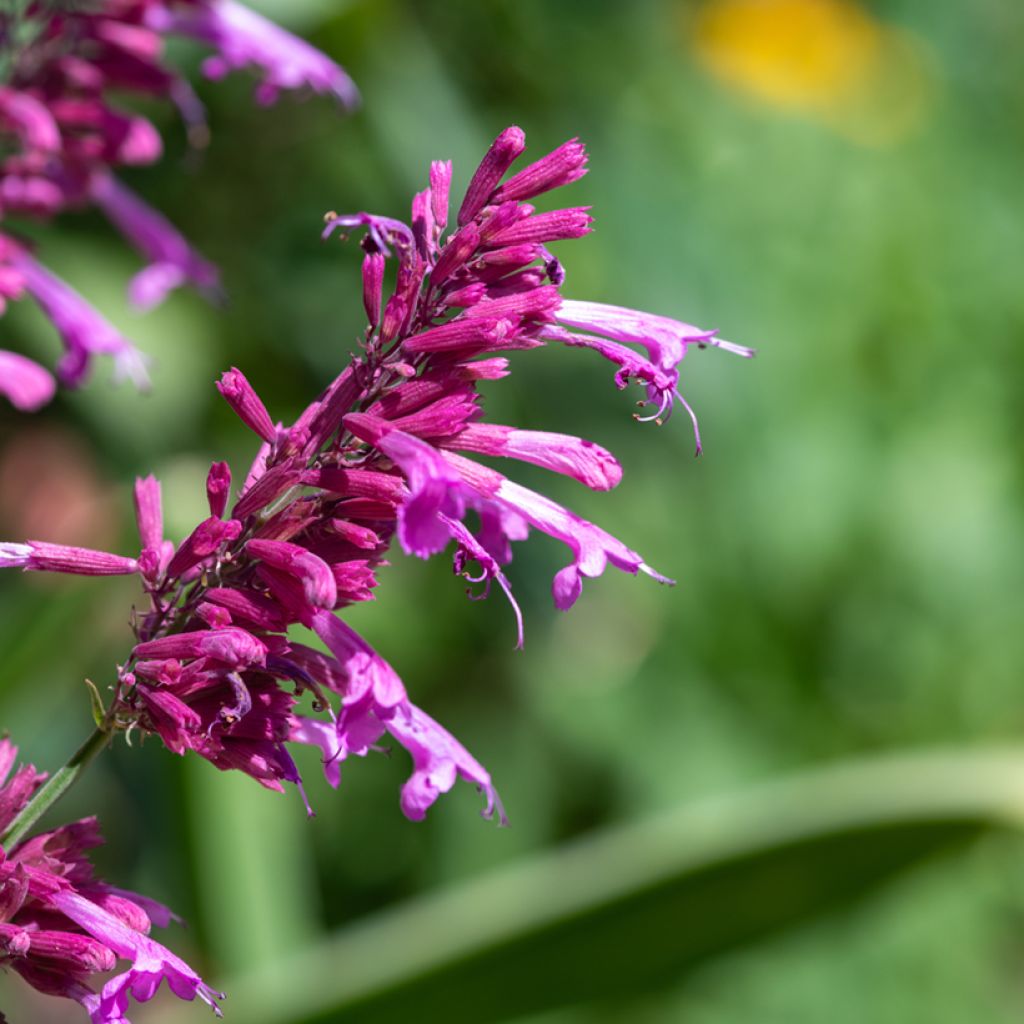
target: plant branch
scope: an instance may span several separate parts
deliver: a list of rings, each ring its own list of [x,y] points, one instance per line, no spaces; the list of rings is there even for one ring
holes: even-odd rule
[[[45,812],[70,789],[93,759],[108,744],[110,732],[100,725],[69,760],[49,778],[17,816],[0,839],[0,844],[5,850],[9,850],[20,841]]]

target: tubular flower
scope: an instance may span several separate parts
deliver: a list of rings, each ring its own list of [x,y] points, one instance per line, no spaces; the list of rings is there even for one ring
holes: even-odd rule
[[[619,484],[622,469],[610,451],[570,435],[485,423],[477,383],[506,377],[511,353],[555,342],[594,348],[620,365],[619,384],[636,377],[662,414],[678,396],[678,366],[690,343],[752,353],[717,340],[717,335],[663,317],[562,298],[563,270],[545,246],[554,239],[587,230],[590,217],[577,209],[538,214],[523,200],[577,179],[584,171],[586,151],[574,140],[506,179],[525,144],[521,130],[513,127],[500,135],[475,173],[447,236],[450,163],[433,163],[429,188],[414,197],[411,224],[363,213],[330,217],[324,232],[363,231],[363,295],[368,321],[361,351],[290,426],[280,425],[240,369],[226,371],[216,387],[261,446],[232,504],[230,473],[224,463],[214,463],[206,483],[210,515],[177,545],[164,537],[158,481],[149,476],[135,485],[140,551],[134,558],[36,542],[0,544],[0,565],[89,575],[138,574],[150,608],[134,619],[136,644],[118,670],[108,725],[157,735],[175,753],[195,752],[223,769],[240,769],[271,789],[301,783],[288,744],[311,743],[322,752],[326,779],[337,787],[343,761],[369,754],[387,734],[410,753],[414,770],[401,792],[401,809],[415,821],[460,778],[477,786],[485,798],[484,816],[505,817],[490,775],[457,740],[413,702],[394,668],[334,613],[370,597],[393,536],[405,552],[425,559],[450,549],[455,570],[481,598],[495,580],[511,601],[521,646],[523,621],[504,567],[532,528],[564,543],[570,558],[551,581],[554,604],[567,610],[579,599],[584,582],[612,568],[670,583],[628,545],[549,498],[472,459],[478,454],[531,463],[603,492]],[[314,632],[328,652],[303,644],[296,624]],[[383,295],[385,262],[397,262],[392,294]],[[311,713],[298,705],[305,692],[311,695]]]
[[[148,935],[153,923],[166,927],[173,915],[153,900],[110,886],[94,878],[87,851],[103,843],[96,818],[88,818],[0,847],[0,967],[11,969],[40,992],[76,1000],[88,1011],[93,1024],[126,1024],[129,996],[140,1002],[151,999],[165,979],[172,993],[185,1000],[201,999],[220,1015],[217,1003],[224,996],[210,988],[191,967]],[[22,765],[11,775],[18,750],[6,739],[0,739],[0,833],[1,837],[46,778],[30,765]],[[110,977],[125,960],[129,966]]]
[[[325,55],[234,0],[99,0],[88,4],[29,4],[25,14],[0,14],[0,36],[5,48],[0,90],[0,314],[8,301],[28,293],[53,323],[67,350],[56,375],[68,387],[83,382],[96,355],[112,356],[118,372],[140,386],[146,383],[145,367],[137,351],[72,288],[34,259],[28,247],[7,231],[10,218],[46,219],[65,210],[95,205],[147,263],[128,286],[129,299],[139,309],[150,309],[176,287],[190,283],[211,298],[220,294],[218,269],[197,253],[170,222],[115,177],[117,167],[152,163],[160,158],[163,144],[154,126],[144,117],[118,109],[112,96],[126,92],[169,100],[177,106],[195,142],[206,138],[203,108],[188,83],[163,61],[164,40],[173,34],[193,38],[214,49],[203,68],[208,77],[217,78],[236,68],[254,68],[260,79],[256,94],[259,103],[271,102],[282,89],[306,88],[333,95],[344,107],[356,104],[359,95],[345,72]],[[55,384],[42,369],[0,351],[0,393],[21,410],[32,411],[49,400]]]

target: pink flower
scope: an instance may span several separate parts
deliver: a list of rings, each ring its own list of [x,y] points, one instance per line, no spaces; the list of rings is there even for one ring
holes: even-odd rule
[[[353,107],[359,103],[358,90],[344,70],[316,49],[235,0],[201,0],[193,3],[177,5],[158,3],[148,5],[146,24],[160,32],[189,36],[213,46],[218,53],[204,61],[203,69],[208,78],[219,79],[235,69],[251,66],[259,69],[264,75],[256,94],[259,103],[273,103],[281,90],[307,87],[317,92],[333,94],[344,106]]]
[[[564,270],[543,243],[589,231],[590,215],[580,208],[538,214],[522,200],[580,177],[587,155],[575,139],[503,181],[526,144],[518,128],[502,132],[474,175],[448,237],[451,165],[432,163],[429,187],[413,198],[411,224],[365,213],[332,216],[324,233],[364,231],[362,289],[367,321],[359,353],[290,426],[277,424],[244,374],[233,368],[216,385],[240,419],[263,442],[231,508],[231,473],[215,462],[204,482],[210,513],[176,545],[164,537],[158,484],[151,477],[137,482],[135,496],[141,548],[138,558],[30,543],[0,543],[0,565],[94,574],[137,571],[149,606],[134,618],[135,643],[117,671],[112,722],[158,736],[174,754],[197,754],[223,770],[240,770],[272,790],[302,784],[288,744],[309,743],[321,751],[327,779],[339,785],[342,761],[371,754],[390,736],[409,751],[414,767],[399,796],[403,813],[416,820],[461,777],[485,794],[485,814],[505,818],[489,774],[464,746],[415,704],[392,666],[339,616],[349,604],[375,598],[377,574],[395,535],[402,550],[423,559],[450,550],[455,573],[468,582],[470,597],[484,597],[495,580],[512,603],[520,647],[524,622],[510,582],[513,546],[537,530],[562,542],[570,557],[552,576],[554,604],[565,611],[579,599],[583,582],[612,568],[670,583],[626,543],[550,498],[473,459],[477,455],[533,464],[603,492],[619,485],[623,468],[609,451],[583,437],[486,422],[477,385],[506,378],[516,354],[551,343],[593,348],[618,366],[617,383],[638,378],[663,413],[678,398],[678,363],[693,344],[750,353],[670,318],[563,298]],[[151,975],[141,969],[116,991],[148,991]],[[312,630],[330,653],[306,646],[297,627]],[[299,707],[308,693],[313,715]]]
[[[24,249],[11,258],[11,265],[22,277],[25,289],[35,300],[59,333],[65,348],[65,354],[56,370],[63,383],[72,387],[86,380],[95,356],[110,356],[114,362],[116,376],[130,380],[139,387],[148,387],[147,360],[125,337],[69,285],[38,262]]]
[[[118,109],[122,94],[169,100],[177,106],[196,145],[206,142],[203,108],[187,82],[163,62],[164,39],[175,32],[200,40],[216,50],[203,67],[211,78],[236,67],[255,67],[264,76],[256,98],[268,103],[283,89],[307,88],[331,93],[349,107],[359,98],[351,80],[334,61],[234,0],[99,0],[91,4],[30,5],[18,16],[25,41],[12,49],[0,95],[0,226],[9,214],[47,219],[66,210],[96,205],[148,263],[128,285],[129,299],[139,309],[150,309],[180,285],[191,284],[214,300],[220,297],[219,271],[195,251],[173,225],[120,182],[113,172],[120,166],[148,164],[161,158],[163,147],[159,132],[145,117]],[[23,244],[0,232],[0,315],[7,301],[29,291],[62,336],[67,352],[57,371],[62,384],[73,388],[85,382],[93,356],[113,356],[118,375],[145,386],[145,363],[127,340],[76,292],[28,254]],[[0,392],[21,409],[31,410],[46,402],[53,389],[46,377],[7,361],[0,369]]]
[[[55,392],[55,384],[53,376],[37,363],[23,356],[0,349],[0,394],[9,400],[14,407],[22,411],[34,411],[49,402]]]
[[[168,220],[110,174],[98,172],[90,180],[90,194],[92,199],[132,245],[151,262],[135,276],[129,286],[129,298],[136,309],[147,310],[160,304],[171,290],[188,282],[215,299],[220,294],[219,273],[216,267],[201,257]]]
[[[75,1000],[87,1010],[93,1024],[125,1024],[130,996],[141,1003],[153,997],[164,980],[176,996],[187,1001],[199,998],[220,1015],[217,1001],[224,997],[206,984],[191,967],[162,945],[147,936],[153,921],[166,927],[172,916],[168,909],[151,900],[94,880],[87,850],[102,843],[96,820],[89,818],[20,840],[9,848],[0,847],[0,966],[12,969],[37,990]],[[7,739],[0,739],[0,834],[4,833],[46,778],[25,764],[10,776],[18,751]],[[131,964],[109,980],[97,977],[115,971],[122,960]],[[102,985],[98,993],[92,984]]]

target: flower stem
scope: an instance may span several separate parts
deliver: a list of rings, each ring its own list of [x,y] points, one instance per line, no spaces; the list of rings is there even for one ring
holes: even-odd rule
[[[90,762],[108,743],[111,733],[99,726],[71,758],[49,778],[17,816],[0,839],[0,844],[6,851],[19,842],[44,813],[74,784]]]

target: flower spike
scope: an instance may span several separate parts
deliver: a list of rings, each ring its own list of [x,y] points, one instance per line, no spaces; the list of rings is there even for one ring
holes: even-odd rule
[[[460,778],[481,789],[485,816],[506,819],[490,775],[464,746],[414,702],[394,668],[338,615],[349,605],[376,598],[377,574],[394,539],[405,553],[424,559],[447,551],[471,598],[484,598],[495,580],[513,607],[518,647],[523,643],[523,615],[511,588],[513,547],[537,530],[562,542],[569,561],[552,573],[554,606],[566,611],[581,598],[584,579],[596,579],[609,568],[671,584],[629,545],[563,505],[478,461],[478,456],[530,463],[601,492],[619,486],[623,467],[604,447],[573,435],[487,422],[477,384],[506,378],[519,354],[547,344],[591,348],[616,365],[616,384],[639,381],[659,418],[680,401],[679,365],[690,348],[718,348],[745,356],[752,352],[671,318],[564,297],[565,272],[545,245],[589,232],[591,217],[582,207],[538,213],[525,200],[575,180],[586,171],[586,152],[575,139],[515,174],[511,167],[526,145],[519,128],[501,133],[475,173],[449,233],[451,165],[432,163],[429,187],[413,198],[411,223],[366,213],[328,215],[324,235],[363,233],[362,293],[367,322],[359,353],[290,426],[277,424],[240,370],[231,369],[216,387],[262,444],[232,507],[230,471],[215,462],[204,482],[210,514],[175,544],[164,537],[158,483],[151,477],[136,482],[135,500],[141,547],[137,559],[32,542],[0,544],[0,565],[93,575],[137,571],[150,607],[134,619],[135,643],[117,673],[111,726],[156,735],[173,753],[199,755],[221,769],[242,771],[270,790],[302,785],[289,745],[307,743],[321,751],[326,778],[337,787],[344,763],[377,751],[389,735],[410,753],[413,770],[398,795],[401,810],[416,821]],[[126,994],[147,991],[153,976],[142,966],[101,996],[110,1012],[122,1012]],[[204,989],[169,961],[153,954],[160,971],[187,994],[203,998]],[[299,627],[312,631],[327,651],[305,645]],[[72,900],[64,912],[85,921],[85,910]]]

